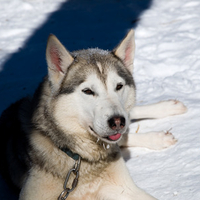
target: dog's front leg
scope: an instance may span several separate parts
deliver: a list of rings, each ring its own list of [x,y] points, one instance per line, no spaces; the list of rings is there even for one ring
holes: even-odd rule
[[[119,146],[122,147],[143,147],[155,150],[160,150],[168,147],[176,143],[177,141],[171,133],[169,132],[159,131],[161,132],[155,132],[141,133],[137,133],[125,134],[119,143]]]
[[[176,143],[177,140],[175,139],[173,135],[169,132],[160,131],[160,132],[139,133],[137,134],[128,134],[124,135],[122,139],[118,144],[122,147],[145,147],[151,149],[158,150],[169,147],[170,146]],[[176,100],[169,100],[167,101],[163,101],[158,103],[141,106],[137,106],[132,109],[130,113],[131,120],[132,119],[142,119],[159,118],[163,118],[169,116],[182,114],[186,112],[187,110],[186,106],[181,102]]]
[[[32,168],[30,171],[29,175],[23,186],[21,191],[20,194],[19,200],[56,200],[62,191],[63,185],[62,181],[55,176],[54,176],[51,174],[41,170],[40,169]]]
[[[130,115],[131,119],[139,119],[156,118],[163,118],[169,116],[182,114],[186,112],[187,110],[186,106],[181,102],[176,100],[166,100],[168,101],[163,101],[153,104],[146,105],[142,106],[136,106],[131,110]]]
[[[148,194],[144,191],[136,186],[131,177],[125,164],[125,163],[121,156],[119,159],[110,164],[101,176],[102,178],[102,187],[99,188],[99,192],[97,198],[97,199],[102,200],[155,200],[157,199]]]

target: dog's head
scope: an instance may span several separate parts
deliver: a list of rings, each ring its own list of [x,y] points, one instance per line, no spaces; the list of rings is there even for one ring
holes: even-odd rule
[[[66,133],[79,133],[90,134],[103,141],[109,143],[115,143],[119,141],[123,133],[127,131],[129,124],[129,113],[135,102],[135,87],[132,75],[133,68],[134,50],[135,46],[134,41],[134,32],[131,30],[117,48],[110,52],[98,49],[88,49],[69,53],[54,35],[49,36],[46,52],[46,56],[48,65],[48,77],[51,89],[51,101],[54,102],[52,112],[57,125]]]

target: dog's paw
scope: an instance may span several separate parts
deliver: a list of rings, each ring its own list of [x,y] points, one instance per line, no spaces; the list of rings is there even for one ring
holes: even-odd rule
[[[187,112],[187,107],[181,102],[177,100],[170,100],[163,102],[167,105],[164,105],[170,110],[170,114],[173,115],[183,114],[183,113]]]
[[[146,147],[150,149],[156,150],[160,150],[168,147],[175,144],[177,141],[173,135],[169,131],[165,132],[161,131],[162,132],[151,132],[146,134],[148,134],[149,142],[148,140],[148,145]]]
[[[187,112],[187,107],[181,102],[177,100],[169,100],[165,101],[159,102],[159,108],[160,106],[159,110],[160,116],[159,116],[160,118],[170,116],[183,114],[183,113]]]

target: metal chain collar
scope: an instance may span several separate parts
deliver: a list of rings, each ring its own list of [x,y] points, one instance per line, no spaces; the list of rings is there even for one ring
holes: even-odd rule
[[[63,187],[64,190],[61,193],[58,198],[58,200],[63,200],[67,199],[67,198],[72,191],[74,190],[78,183],[79,173],[80,166],[81,162],[81,157],[79,156],[78,160],[75,160],[75,163],[72,169],[70,169],[66,177]],[[75,176],[74,180],[73,180],[71,188],[67,188],[67,184],[72,173],[72,171]]]

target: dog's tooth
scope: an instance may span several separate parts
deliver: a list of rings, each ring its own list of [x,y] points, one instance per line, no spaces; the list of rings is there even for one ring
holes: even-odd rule
[[[110,147],[110,145],[108,143],[106,147],[108,150]]]
[[[98,138],[96,143],[98,143],[100,139],[101,138]]]

